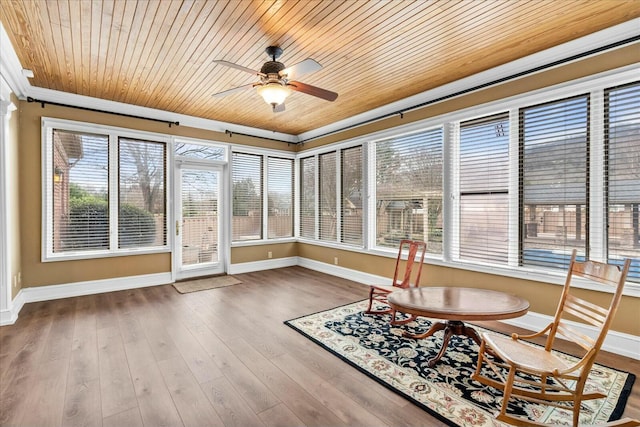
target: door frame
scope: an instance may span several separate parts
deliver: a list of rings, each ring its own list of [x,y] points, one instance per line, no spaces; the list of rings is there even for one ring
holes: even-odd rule
[[[223,274],[228,272],[230,260],[230,248],[229,241],[230,237],[229,214],[230,210],[228,206],[229,201],[228,182],[228,165],[227,161],[188,159],[175,159],[173,179],[173,212],[171,225],[172,239],[172,247],[171,251],[172,257],[172,281],[193,277]],[[182,220],[182,201],[181,197],[182,169],[188,168],[219,172],[218,213],[218,260],[219,268],[214,271],[205,267],[201,269],[195,268],[186,274],[179,263],[181,259],[177,251],[181,251],[182,235],[176,236],[176,224]]]

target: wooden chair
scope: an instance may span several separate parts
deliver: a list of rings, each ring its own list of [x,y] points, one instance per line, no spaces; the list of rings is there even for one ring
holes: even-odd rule
[[[392,323],[397,324],[406,323],[415,318],[414,316],[409,319],[397,322],[395,318],[396,312],[391,308],[380,310],[373,309],[373,302],[375,301],[387,304],[387,295],[396,290],[419,286],[420,279],[426,248],[426,243],[422,241],[405,240],[400,241],[393,280],[391,285],[371,285],[369,295],[369,303],[366,314],[392,314]],[[407,252],[407,259],[405,263],[401,262],[402,254]],[[414,267],[416,268],[415,279],[412,284],[412,275]]]
[[[595,392],[583,393],[584,387],[597,354],[601,347],[621,299],[623,288],[631,260],[626,261],[622,269],[616,266],[593,261],[577,262],[575,249],[571,259],[565,284],[554,319],[546,328],[535,334],[523,336],[514,333],[511,337],[490,333],[483,333],[476,370],[472,378],[482,383],[503,390],[504,396],[500,412],[496,419],[518,426],[543,425],[506,412],[511,396],[551,406],[566,408],[573,411],[573,426],[578,426],[581,401],[605,397],[602,393]],[[571,284],[576,278],[585,279],[600,286],[614,288],[606,304],[598,305],[575,296],[572,292]],[[571,363],[551,352],[556,337],[561,337],[581,346],[585,354],[575,363]],[[533,347],[519,340],[534,338],[548,333],[545,348]],[[575,323],[592,325],[598,332],[591,337],[576,330]],[[482,368],[486,364],[499,380],[482,373]],[[602,424],[630,426],[633,421],[627,419],[621,424]],[[529,375],[527,379],[517,374]]]

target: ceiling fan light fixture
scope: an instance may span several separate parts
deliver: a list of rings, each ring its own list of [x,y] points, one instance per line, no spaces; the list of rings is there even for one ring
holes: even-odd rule
[[[260,94],[266,103],[274,107],[283,103],[288,96],[290,95],[291,91],[289,87],[278,82],[270,82],[263,85],[258,86],[257,89],[258,94]]]

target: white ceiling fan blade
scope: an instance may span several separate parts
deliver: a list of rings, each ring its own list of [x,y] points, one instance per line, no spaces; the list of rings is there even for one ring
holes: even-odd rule
[[[337,93],[314,86],[299,82],[293,81],[294,82],[289,82],[288,86],[293,90],[324,99],[328,101],[335,101],[339,95]]]
[[[231,94],[254,86],[254,83],[249,83],[251,84],[248,84],[233,88],[213,94],[212,96],[215,97],[223,97]]]
[[[222,60],[213,60],[214,63],[225,66],[237,69],[254,75],[263,75],[263,74],[259,72],[237,64]]]
[[[322,66],[316,61],[310,58],[308,58],[290,67],[284,69],[279,72],[280,77],[285,77],[290,80],[297,78],[302,75],[314,72],[322,69]]]

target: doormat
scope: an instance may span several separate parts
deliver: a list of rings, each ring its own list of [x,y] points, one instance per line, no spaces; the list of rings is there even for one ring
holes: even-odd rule
[[[182,294],[218,288],[225,287],[242,283],[242,282],[233,276],[226,275],[224,276],[220,276],[177,282],[172,285],[178,292]]]
[[[442,343],[442,331],[422,341],[402,337],[403,330],[416,334],[428,330],[432,321],[422,317],[401,327],[390,325],[390,315],[369,315],[364,313],[368,301],[361,301],[284,322],[284,323],[393,391],[401,395],[439,419],[451,426],[507,426],[493,417],[500,408],[502,400],[501,391],[471,380],[471,375],[475,370],[479,348],[472,339],[453,335],[443,358],[432,368],[427,367],[427,360],[436,355]],[[635,378],[633,374],[595,364],[585,388],[589,390],[597,389],[605,394],[606,398],[583,402],[580,418],[581,424],[601,424],[621,417]],[[509,410],[540,423],[566,425],[571,425],[572,417],[571,411],[545,406],[519,399]],[[567,360],[576,360],[573,356],[556,353]],[[474,325],[479,332],[487,330]]]

